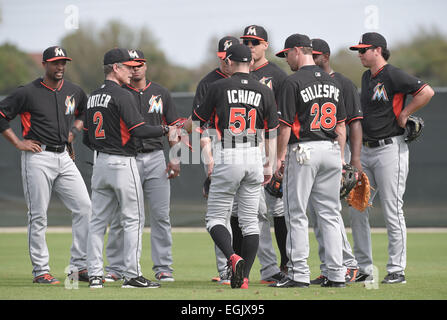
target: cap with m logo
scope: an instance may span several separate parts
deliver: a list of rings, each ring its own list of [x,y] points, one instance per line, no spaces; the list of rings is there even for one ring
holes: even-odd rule
[[[72,59],[68,57],[65,49],[59,46],[54,46],[47,48],[43,53],[43,61],[45,62],[49,61],[62,60],[69,60],[71,61]]]
[[[144,53],[140,50],[136,49],[132,49],[128,51],[131,58],[135,61],[142,62],[146,62],[146,59],[144,57]]]
[[[244,30],[244,35],[239,38],[246,39],[255,39],[263,41],[268,41],[268,36],[266,31],[262,26],[254,25],[249,25],[251,26],[247,26]]]

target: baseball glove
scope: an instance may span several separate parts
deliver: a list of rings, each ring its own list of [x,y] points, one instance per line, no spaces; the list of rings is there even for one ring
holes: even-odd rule
[[[71,159],[74,161],[75,161],[75,151],[73,145],[73,143],[71,142],[69,143],[67,143],[67,150]]]
[[[278,179],[274,174],[272,177],[272,178],[269,183],[265,186],[265,190],[271,195],[277,198],[282,198],[283,194],[282,185],[282,179]]]
[[[356,186],[358,177],[358,171],[356,168],[349,164],[344,164],[343,167],[342,172],[342,176],[340,188],[340,199],[344,199],[350,193],[352,189]]]
[[[407,121],[405,131],[406,132],[405,137],[405,142],[409,143],[419,138],[419,137],[422,133],[424,126],[424,122],[422,118],[416,116],[410,115]]]
[[[363,211],[369,206],[370,192],[371,187],[370,186],[369,180],[366,174],[362,172],[356,185],[352,191],[349,194],[346,199],[347,203],[354,208],[359,211]]]
[[[203,193],[204,198],[206,198],[207,200],[208,197],[210,185],[211,182],[210,177],[207,177],[207,178],[204,182],[202,191]]]

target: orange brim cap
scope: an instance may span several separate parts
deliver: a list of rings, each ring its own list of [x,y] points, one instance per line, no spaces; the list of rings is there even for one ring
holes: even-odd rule
[[[369,44],[357,44],[359,45],[352,46],[348,49],[353,50],[357,50],[363,48],[368,48],[373,46]]]
[[[142,64],[142,62],[131,60],[133,61],[130,61],[120,62],[125,65],[134,67],[135,66],[141,66]]]
[[[68,57],[55,57],[53,58],[48,59],[45,61],[50,61],[63,60],[67,60],[72,61],[72,59]]]

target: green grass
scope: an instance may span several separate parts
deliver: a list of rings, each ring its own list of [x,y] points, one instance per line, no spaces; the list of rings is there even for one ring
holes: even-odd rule
[[[234,290],[229,287],[213,283],[209,280],[216,275],[214,252],[212,241],[207,233],[192,233],[173,232],[174,246],[173,250],[175,283],[162,283],[162,288],[153,290],[121,289],[119,283],[107,284],[103,290],[93,290],[88,288],[86,283],[79,283],[79,290],[69,290],[64,287],[65,274],[64,270],[69,260],[69,250],[71,243],[71,235],[47,232],[47,240],[50,252],[50,265],[52,274],[61,280],[61,284],[54,286],[32,284],[31,266],[27,246],[27,235],[23,233],[0,233],[0,300],[18,300],[53,299],[62,300],[79,299],[124,300],[128,299],[175,300],[315,300],[323,299],[328,300],[360,299],[373,300],[411,300],[415,299],[428,300],[443,300],[447,298],[447,233],[408,233],[407,284],[391,285],[379,285],[379,289],[367,289],[361,284],[354,284],[344,289],[335,289],[312,286],[308,289],[275,289],[259,284],[259,263],[257,259],[252,270],[249,290]],[[381,280],[386,274],[385,267],[387,259],[387,234],[372,234],[374,263],[379,269],[379,276]],[[144,247],[141,262],[144,275],[153,280],[150,257],[149,233],[143,235]],[[319,264],[314,235],[310,233],[311,253],[309,261],[313,278],[319,275]]]

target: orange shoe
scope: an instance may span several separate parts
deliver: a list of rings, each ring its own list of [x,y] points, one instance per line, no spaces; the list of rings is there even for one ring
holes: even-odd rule
[[[36,277],[33,279],[33,283],[46,284],[60,284],[60,281],[52,276],[51,274],[47,273],[41,275]]]
[[[249,280],[248,278],[244,278],[243,281],[243,283],[240,288],[243,289],[248,289]]]
[[[229,264],[231,268],[231,276],[230,280],[232,289],[233,288],[240,288],[243,283],[243,274],[245,263],[244,259],[243,259],[238,255],[234,254],[230,257],[229,262]]]

